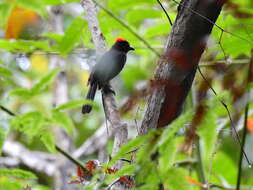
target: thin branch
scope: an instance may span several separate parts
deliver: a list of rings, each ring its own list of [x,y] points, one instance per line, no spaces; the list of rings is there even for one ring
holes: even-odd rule
[[[168,19],[171,26],[173,25],[172,21],[166,10],[163,6],[161,2],[158,0],[157,1],[163,10],[167,18]]]
[[[248,158],[248,157],[243,148],[242,145],[239,134],[238,134],[234,125],[233,122],[230,112],[228,108],[227,104],[225,104],[223,100],[218,99],[218,100],[223,106],[225,108],[228,115],[230,121],[231,127],[235,135],[235,139],[236,139],[239,145],[242,150],[245,157],[249,165],[251,165],[251,163],[249,159]],[[198,67],[198,70],[203,79],[205,80],[209,87],[215,95],[216,97],[218,96],[216,92],[209,82],[205,77],[200,69],[200,67]]]
[[[243,150],[245,143],[247,132],[247,122],[249,109],[249,105],[248,100],[245,108],[244,121],[243,133],[242,138],[242,145],[240,153],[240,156],[238,164],[238,168],[237,181],[236,190],[240,190],[241,179],[242,165],[244,150]],[[248,86],[252,79],[253,60],[253,52],[252,50],[251,60],[249,65],[248,74],[247,82],[246,86],[247,100],[249,99],[248,94],[249,93]],[[251,167],[251,165],[248,166]]]
[[[0,105],[0,109],[5,112],[9,115],[11,116],[15,116],[16,114],[8,109],[2,105]]]
[[[80,161],[74,158],[69,154],[62,149],[58,146],[56,145],[55,147],[58,152],[59,152],[66,157],[66,158],[77,166],[80,166],[78,167],[82,168],[83,171],[89,173],[87,170]]]
[[[221,30],[220,38],[219,39],[218,43],[223,53],[226,64],[227,62],[227,57],[225,51],[225,49],[223,47],[221,42],[224,31],[225,30]]]
[[[247,121],[248,115],[249,105],[248,102],[245,108],[244,121],[244,125],[242,139],[242,143],[241,143],[242,145],[240,153],[240,156],[238,164],[238,170],[237,179],[236,190],[240,190],[241,178],[242,169],[243,153],[243,148],[245,144],[246,137],[247,131]],[[250,167],[252,166],[250,165],[249,165]]]

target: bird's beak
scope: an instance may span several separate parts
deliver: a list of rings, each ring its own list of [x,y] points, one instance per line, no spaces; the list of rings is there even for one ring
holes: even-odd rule
[[[132,47],[129,47],[129,51],[132,50],[136,50]]]

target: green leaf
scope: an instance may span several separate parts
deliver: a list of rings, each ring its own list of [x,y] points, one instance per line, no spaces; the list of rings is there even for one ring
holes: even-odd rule
[[[160,18],[162,15],[164,13],[159,10],[153,9],[147,9],[139,8],[141,9],[137,9],[129,10],[126,15],[126,20],[130,23],[139,23],[143,21],[144,19],[153,18]]]
[[[59,111],[53,110],[52,113],[52,118],[54,122],[65,129],[69,136],[73,135],[74,129],[75,128],[73,123],[69,116],[68,115],[64,113]]]
[[[34,96],[35,95],[37,95],[44,91],[49,85],[57,74],[59,73],[60,69],[58,68],[56,69],[54,69],[48,73],[48,74],[43,77],[33,86],[31,90],[31,94]]]
[[[40,137],[41,140],[45,145],[50,152],[55,152],[55,142],[53,134],[51,133],[49,128],[48,127],[50,120],[42,115],[40,112],[28,112],[26,114],[14,117],[11,122],[12,127],[17,130],[23,133],[29,137],[29,138]],[[65,121],[64,119],[63,117],[63,121]]]
[[[55,145],[55,139],[53,134],[47,131],[45,132],[44,132],[40,139],[46,147],[51,153],[55,153],[56,152]]]
[[[121,10],[124,9],[128,10],[128,8],[133,8],[131,7],[145,5],[150,6],[156,4],[156,1],[154,0],[148,0],[150,1],[144,0],[137,0],[133,1],[131,0],[116,0],[118,1],[113,0],[109,0],[108,3],[108,7],[111,11],[111,9],[117,10]]]
[[[44,0],[41,2],[45,5],[58,5],[63,4],[63,0]]]
[[[216,141],[218,137],[218,131],[216,123],[217,117],[215,104],[212,104],[215,106],[210,107],[205,115],[205,116],[202,121],[198,128],[197,133],[199,135],[201,144],[203,144],[203,157],[206,162],[207,165],[209,165],[209,161],[214,150],[216,145]]]
[[[73,2],[79,2],[79,0],[42,0],[42,3],[45,5],[56,5],[65,4]]]
[[[223,152],[218,152],[214,157],[212,163],[212,173],[215,173],[217,177],[218,176],[222,176],[222,177],[226,182],[231,184],[235,182],[236,181],[237,173],[237,166],[229,156]],[[213,177],[215,177],[214,175]]]
[[[4,49],[8,51],[18,51],[27,52],[32,52],[39,49],[47,51],[50,51],[50,47],[49,46],[48,41],[34,41],[30,40],[28,41],[20,40],[12,41],[8,40],[0,39],[0,48]]]
[[[149,28],[147,28],[145,34],[144,33],[144,38],[151,38],[163,35],[168,35],[169,31],[170,33],[170,28],[171,28],[169,24],[167,23],[161,23],[163,24],[158,24]]]
[[[165,187],[168,189],[173,190],[189,190],[190,188],[190,184],[188,183],[187,182],[185,178],[190,173],[186,170],[181,168],[172,168],[170,169],[169,169],[166,175],[162,177],[165,183]]]
[[[133,88],[137,81],[143,80],[147,78],[147,74],[145,69],[138,64],[134,65],[130,65],[124,69],[124,70],[121,75],[123,79],[125,87],[129,89]]]
[[[138,167],[137,165],[133,164],[129,165],[126,165],[115,173],[108,176],[107,175],[107,179],[104,181],[108,184],[109,184],[117,178],[122,176],[129,175],[133,175],[136,167]]]
[[[34,96],[39,95],[48,87],[56,75],[59,73],[60,69],[58,68],[51,71],[39,80],[30,90],[25,88],[18,88],[11,91],[9,95],[12,96],[18,96],[24,99],[28,99]]]
[[[185,124],[190,121],[193,115],[193,111],[191,109],[184,114],[179,117],[175,120],[173,122],[170,126],[166,128],[161,137],[159,141],[159,146],[162,146],[171,140],[174,136],[177,131],[185,125],[183,124]]]
[[[125,156],[126,153],[135,149],[142,145],[143,143],[148,141],[148,139],[150,139],[154,134],[154,132],[150,131],[152,132],[148,132],[150,133],[144,136],[140,136],[130,141],[126,144],[122,145],[122,146],[115,156],[113,157],[109,163],[109,167],[111,167],[116,161]]]
[[[23,184],[20,180],[11,180],[7,177],[1,177],[0,184],[1,190],[19,190],[23,189],[24,185]]]
[[[35,136],[39,136],[47,129],[46,126],[48,124],[48,120],[39,112],[28,112],[26,114],[14,117],[11,121],[11,124],[13,128],[25,134],[26,135],[30,138],[34,138]]]
[[[73,22],[67,29],[65,32],[64,36],[63,36],[61,41],[58,46],[58,48],[62,55],[67,55],[75,46],[79,41],[80,43],[80,39],[81,37],[82,31],[86,23],[85,22],[83,18],[79,17],[77,17]]]
[[[5,27],[9,16],[13,7],[14,3],[10,2],[6,3],[0,3],[0,15],[1,21],[0,26],[1,28]]]
[[[56,107],[55,110],[59,111],[72,109],[77,108],[83,105],[84,104],[88,103],[87,102],[86,100],[72,100],[67,103],[63,104],[62,104]]]
[[[4,67],[0,67],[0,75],[3,76],[8,77],[12,76],[12,71]]]
[[[176,154],[178,150],[177,149],[176,139],[175,138],[171,138],[170,142],[169,140],[161,146],[159,148],[159,155],[160,155],[158,159],[159,163],[158,168],[160,172],[162,175],[166,175],[168,172],[168,171],[172,166],[175,160]]]
[[[87,100],[72,100],[67,103],[63,104],[62,104],[56,107],[55,110],[58,111],[73,109],[78,108],[85,104],[87,104],[91,105],[96,109],[98,109],[98,105],[93,101]]]
[[[37,179],[37,176],[31,172],[25,170],[17,169],[8,169],[2,168],[4,169],[0,169],[0,177],[3,177],[16,178],[28,180],[26,179]]]
[[[43,16],[47,16],[48,14],[45,6],[43,6],[42,1],[44,0],[16,0],[16,3],[20,5],[21,5],[21,6],[34,11],[38,13]]]
[[[11,96],[18,96],[23,98],[24,99],[29,99],[31,96],[31,94],[29,90],[24,88],[18,88],[13,90],[8,94]]]
[[[60,43],[62,41],[63,35],[61,34],[50,32],[48,33],[46,33],[42,34],[42,36],[51,40],[53,40],[57,43]]]

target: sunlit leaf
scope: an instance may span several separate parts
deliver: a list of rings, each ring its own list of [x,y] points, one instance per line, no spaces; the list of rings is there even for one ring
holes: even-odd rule
[[[54,122],[65,129],[69,136],[73,135],[74,129],[74,125],[70,117],[66,114],[62,112],[54,110],[53,112],[52,110],[52,118]]]
[[[55,69],[51,71],[46,75],[43,77],[32,87],[31,92],[32,95],[36,95],[40,93],[45,90],[52,81],[56,75],[60,72],[60,69],[58,68],[56,69]]]
[[[3,168],[1,169],[0,170],[0,177],[18,178],[21,179],[37,179],[37,176],[31,172],[25,170],[17,169],[7,169]]]
[[[11,70],[4,67],[1,67],[0,65],[0,75],[4,76],[8,76],[8,77],[12,75],[12,71]]]
[[[40,139],[46,147],[50,152],[54,153],[56,152],[55,145],[55,139],[53,134],[47,131],[48,132],[44,132],[42,136],[41,135]]]
[[[179,190],[177,189],[185,190],[189,190],[190,186],[190,184],[186,181],[185,176],[188,175],[188,171],[184,169],[180,168],[174,168],[176,167],[172,168],[168,171],[167,176],[163,176],[163,177],[165,181],[165,188],[167,188],[171,190]]]
[[[82,30],[85,24],[86,24],[83,18],[77,17],[72,23],[66,30],[64,35],[61,40],[61,41],[58,46],[60,52],[64,55],[65,55],[71,51],[80,40],[82,32]]]
[[[1,39],[0,40],[0,48],[10,51],[14,51],[31,52],[35,50],[39,49],[47,51],[50,51],[50,49],[49,45],[47,41],[24,41],[22,40],[12,41]]]

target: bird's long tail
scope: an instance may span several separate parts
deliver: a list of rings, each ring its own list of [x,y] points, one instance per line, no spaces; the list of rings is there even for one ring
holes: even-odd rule
[[[86,97],[87,100],[94,100],[94,99],[98,85],[97,82],[95,82],[91,85],[90,86],[88,93]],[[87,104],[85,104],[84,106],[83,104],[82,111],[83,114],[90,113],[92,109],[92,106]]]

